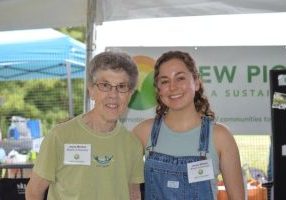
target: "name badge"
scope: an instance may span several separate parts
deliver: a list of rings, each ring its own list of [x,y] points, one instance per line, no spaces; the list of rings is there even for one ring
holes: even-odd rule
[[[207,159],[209,160],[203,160],[195,162],[189,163],[187,164],[188,178],[189,183],[193,183],[202,181],[214,179],[213,165],[211,159]]]
[[[91,145],[89,144],[64,144],[64,164],[67,165],[91,165]]]

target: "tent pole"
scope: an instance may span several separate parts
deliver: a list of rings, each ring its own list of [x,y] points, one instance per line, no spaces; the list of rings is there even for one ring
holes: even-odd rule
[[[89,63],[93,56],[93,53],[96,47],[95,41],[96,39],[96,8],[97,0],[88,0],[87,9],[87,15],[86,34],[86,39],[87,37],[86,46],[87,44],[86,51],[86,75],[84,80],[85,82],[84,87],[85,85],[84,96],[84,111],[87,112],[90,110],[91,110],[92,104],[91,106],[92,103],[88,93],[88,79],[87,81],[88,73]]]
[[[70,62],[66,62],[67,79],[68,92],[69,104],[69,117],[70,119],[74,117],[73,102],[72,84],[71,77],[71,64]]]

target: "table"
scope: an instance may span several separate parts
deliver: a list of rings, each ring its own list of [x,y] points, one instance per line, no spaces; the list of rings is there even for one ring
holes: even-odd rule
[[[0,170],[5,169],[20,169],[20,175],[22,179],[23,177],[23,169],[29,169],[33,168],[34,164],[31,162],[26,162],[24,163],[0,163]]]

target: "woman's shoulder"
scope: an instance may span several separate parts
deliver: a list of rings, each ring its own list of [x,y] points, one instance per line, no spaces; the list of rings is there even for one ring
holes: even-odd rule
[[[138,129],[147,128],[153,125],[154,119],[155,118],[151,118],[147,119],[143,121],[136,125],[134,129]]]
[[[232,133],[231,132],[229,128],[229,127],[224,124],[216,122],[215,121],[213,130],[215,146],[219,149],[221,150],[226,148],[226,149],[232,146],[236,146],[236,143]]]
[[[222,123],[216,122],[214,122],[214,130],[215,134],[230,134],[230,130],[228,126]]]
[[[143,145],[143,146],[147,146],[146,145],[148,141],[149,136],[151,132],[152,127],[154,122],[154,118],[149,118],[151,119],[147,119],[141,122],[133,128],[132,133],[136,135],[139,139]]]
[[[217,141],[217,142],[222,143],[229,141],[229,140],[233,140],[233,136],[229,128],[229,127],[224,124],[216,122],[214,124],[213,132],[214,136]]]

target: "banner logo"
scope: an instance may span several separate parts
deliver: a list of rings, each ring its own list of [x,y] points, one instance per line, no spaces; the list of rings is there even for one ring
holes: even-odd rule
[[[153,83],[154,68],[155,60],[147,56],[134,56],[133,58],[139,69],[139,77],[138,86],[135,91],[131,99],[129,104],[128,107],[135,110],[145,110],[153,107],[156,105],[155,90]]]

